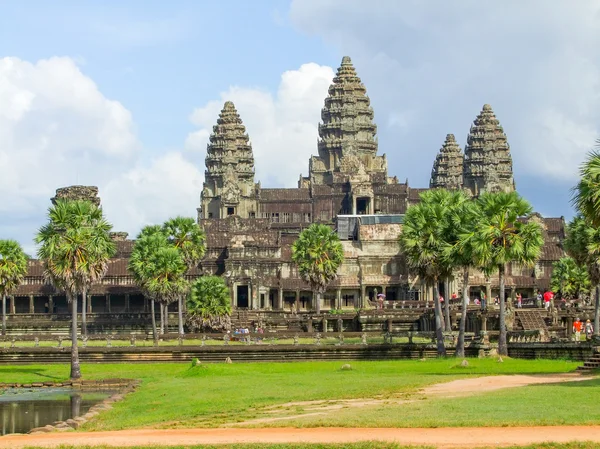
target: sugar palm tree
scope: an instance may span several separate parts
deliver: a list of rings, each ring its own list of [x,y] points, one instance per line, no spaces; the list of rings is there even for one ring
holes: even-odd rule
[[[169,243],[180,251],[183,260],[187,267],[188,271],[198,266],[198,265],[205,253],[206,248],[205,241],[205,234],[198,224],[193,218],[183,217],[175,217],[167,221],[163,226],[163,231],[167,236]],[[180,336],[184,334],[183,321],[183,302],[182,297],[178,297],[178,323]]]
[[[583,294],[588,294],[590,290],[590,282],[588,273],[585,267],[578,265],[572,257],[563,257],[553,264],[551,279],[551,290],[558,293],[564,298],[579,298]]]
[[[600,227],[600,139],[596,143],[596,149],[590,152],[580,168],[580,180],[573,190],[573,204],[582,216],[594,227]]]
[[[567,225],[567,236],[564,242],[565,249],[578,265],[586,268],[591,285],[595,291],[594,335],[600,336],[600,273],[600,229],[593,226],[583,216],[578,215]]]
[[[493,193],[486,192],[479,197],[478,204],[481,210],[481,220],[478,226],[478,231],[473,235],[472,242],[473,254],[476,261],[480,266],[495,267],[499,275],[500,303],[500,331],[498,349],[499,355],[507,355],[507,331],[505,321],[505,275],[507,265],[512,262],[516,262],[522,265],[531,266],[535,264],[541,252],[543,241],[541,226],[535,222],[522,219],[532,213],[532,206],[515,192],[507,193],[503,192]]]
[[[471,200],[462,192],[455,192],[448,213],[448,217],[446,221],[447,226],[445,237],[447,244],[443,253],[445,261],[453,270],[460,270],[462,274],[463,285],[461,315],[457,345],[455,351],[456,357],[464,357],[466,322],[469,299],[469,275],[470,269],[475,267],[472,248],[472,236],[477,232],[480,213],[477,203]]]
[[[2,335],[6,335],[6,298],[14,292],[23,281],[27,271],[27,262],[28,258],[22,249],[19,243],[13,240],[0,240],[0,294],[2,301]]]
[[[215,276],[202,276],[192,284],[190,293],[187,300],[188,322],[193,328],[207,328],[221,330],[230,328],[231,303],[229,290],[221,277]]]
[[[299,273],[302,278],[310,284],[316,299],[316,313],[320,315],[320,307],[321,297],[330,282],[334,280],[337,276],[337,271],[343,262],[344,258],[343,248],[338,236],[332,229],[325,225],[316,223],[301,232],[298,238],[292,245],[292,259],[297,264]]]
[[[439,202],[440,197],[446,194],[433,190],[422,193],[420,197],[420,202],[407,210],[399,239],[399,244],[411,271],[419,275],[425,282],[427,286],[433,286],[434,292],[434,304],[435,326],[438,356],[445,356],[446,352],[444,343],[442,310],[439,298],[439,280],[449,273],[449,266],[444,255],[447,250],[448,244],[446,240],[448,213],[448,206],[446,202]]]
[[[64,291],[71,308],[72,317],[71,334],[71,378],[76,379],[81,377],[77,339],[77,298],[84,290],[90,279],[95,278],[97,272],[105,272],[105,266],[115,252],[115,245],[109,234],[112,227],[104,217],[101,208],[88,201],[69,201],[59,200],[48,211],[48,223],[41,228],[35,238],[35,242],[39,244],[38,257],[43,261],[46,278],[58,289]]]

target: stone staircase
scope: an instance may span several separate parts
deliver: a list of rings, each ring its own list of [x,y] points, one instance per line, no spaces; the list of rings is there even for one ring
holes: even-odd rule
[[[547,326],[545,321],[540,312],[536,310],[518,310],[514,313],[519,320],[524,331],[525,330],[539,330],[543,334],[547,334]]]
[[[592,356],[584,362],[584,365],[577,368],[577,371],[582,372],[588,372],[598,370],[600,370],[600,347],[596,347]]]

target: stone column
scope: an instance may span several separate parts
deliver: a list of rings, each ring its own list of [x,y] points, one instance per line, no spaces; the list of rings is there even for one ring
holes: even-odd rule
[[[367,303],[366,290],[366,286],[362,284],[361,285],[361,296],[359,302],[359,306],[362,308],[366,307]]]
[[[125,312],[130,312],[130,296],[129,294],[125,294]]]
[[[276,308],[280,310],[283,310],[284,307],[283,302],[283,288],[279,286],[278,290],[277,303]]]
[[[337,309],[341,309],[342,307],[342,302],[341,289],[337,289],[336,292],[336,304],[335,308]]]
[[[238,304],[237,299],[237,284],[234,283],[232,286],[231,293],[232,291],[232,302],[233,300],[232,306],[233,308],[237,307]]]
[[[31,295],[29,297],[29,313],[31,314],[35,313],[34,301],[34,297],[35,296]]]
[[[148,311],[149,313],[149,301],[148,299],[144,297],[144,300],[143,311],[147,313]]]
[[[106,310],[109,314],[111,311],[111,305],[110,298],[110,294],[105,294],[106,306]]]
[[[322,321],[323,333],[327,333],[328,319],[324,317]]]
[[[487,313],[486,315],[485,313],[481,315],[481,330],[487,332]]]
[[[92,313],[93,310],[92,305],[93,295],[92,295],[88,293],[86,300],[86,306],[87,310],[86,313]]]
[[[15,297],[16,296],[12,295],[8,297],[9,299],[9,309],[8,313],[14,315],[16,310],[15,303]]]
[[[54,313],[54,309],[53,296],[51,295],[49,295],[48,300],[49,313],[52,314]]]
[[[300,291],[298,290],[296,290],[295,305],[296,310],[297,312],[300,308]]]

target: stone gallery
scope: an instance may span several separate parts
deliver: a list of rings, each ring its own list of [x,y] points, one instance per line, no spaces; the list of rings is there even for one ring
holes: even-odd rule
[[[189,275],[212,274],[224,277],[230,289],[234,311],[260,311],[263,320],[283,318],[288,314],[310,314],[316,307],[309,285],[301,280],[291,257],[291,246],[301,230],[316,222],[330,224],[338,233],[345,251],[345,261],[336,279],[323,297],[320,309],[325,312],[332,309],[365,310],[373,306],[378,294],[385,295],[385,308],[391,311],[412,309],[404,321],[416,330],[430,330],[432,291],[416,276],[410,274],[398,244],[404,214],[426,188],[414,188],[388,173],[386,155],[379,152],[374,115],[367,92],[349,57],[344,57],[330,87],[322,109],[317,152],[308,162],[308,175],[299,177],[297,188],[264,188],[255,177],[253,152],[249,135],[233,103],[226,101],[213,129],[207,149],[205,179],[197,212],[198,220],[207,237],[207,253],[200,266]],[[463,153],[453,134],[447,135],[433,164],[429,188],[464,189],[475,197],[486,191],[511,191],[515,189],[510,149],[506,135],[490,105],[485,104],[471,126]],[[123,319],[131,326],[147,324],[148,303],[135,284],[126,266],[133,242],[123,233],[113,233],[119,250],[102,282],[91,289],[88,304],[90,328],[108,328]],[[521,293],[524,298],[533,297],[535,291],[549,288],[552,264],[564,254],[561,245],[565,229],[564,218],[544,218],[536,214],[529,219],[539,220],[544,230],[545,243],[541,257],[534,267],[510,266],[507,272],[506,283],[509,297]],[[9,314],[27,315],[41,325],[53,317],[69,314],[65,296],[43,280],[41,262],[31,260],[29,275],[9,304]],[[497,294],[498,280],[473,270],[470,280],[470,295],[474,300],[486,293],[490,298]],[[68,196],[100,201],[97,188],[75,186],[57,190],[57,197]],[[441,294],[448,298],[462,287],[458,276],[450,282],[440,285]],[[13,315],[11,323],[18,323],[18,317]]]

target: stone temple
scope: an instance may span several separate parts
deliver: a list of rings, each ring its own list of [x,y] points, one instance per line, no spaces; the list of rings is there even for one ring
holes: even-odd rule
[[[223,276],[230,288],[233,310],[256,310],[268,316],[284,318],[287,313],[310,314],[316,307],[309,285],[301,280],[291,257],[291,246],[301,230],[316,222],[330,224],[338,233],[344,246],[345,260],[336,279],[322,298],[321,310],[344,309],[350,311],[367,308],[380,292],[384,294],[389,305],[411,304],[415,309],[407,319],[414,329],[429,330],[432,316],[425,303],[432,300],[432,290],[424,286],[419,278],[410,274],[397,244],[404,214],[426,188],[414,188],[389,175],[386,156],[379,152],[374,112],[365,88],[349,57],[344,57],[325,98],[318,129],[319,137],[315,155],[308,160],[308,175],[299,177],[297,188],[264,188],[255,177],[255,163],[249,133],[233,103],[227,100],[217,119],[207,147],[205,179],[197,211],[199,223],[207,235],[207,253],[200,267],[190,275],[211,274]],[[485,104],[468,132],[464,153],[452,133],[447,135],[434,161],[429,188],[464,189],[474,196],[486,191],[511,191],[515,189],[511,152],[506,135],[490,105]],[[133,241],[116,232],[118,251],[102,284],[92,287],[89,313],[98,313],[97,326],[102,327],[102,314],[127,314],[133,322],[147,323],[148,302],[139,292],[126,268]],[[553,262],[564,255],[561,245],[565,228],[564,219],[535,217],[544,227],[545,243],[542,255],[535,268],[515,266],[509,268],[506,281],[508,294],[531,297],[535,290],[548,288]],[[40,263],[32,260],[28,277],[10,304],[9,313],[44,314],[50,304],[49,311],[66,312],[65,296],[44,282]],[[489,296],[497,294],[498,281],[474,270],[470,280],[472,299],[487,291]],[[60,188],[56,197],[70,194],[99,201],[96,189]],[[458,277],[440,288],[446,296],[459,291],[460,281]]]

